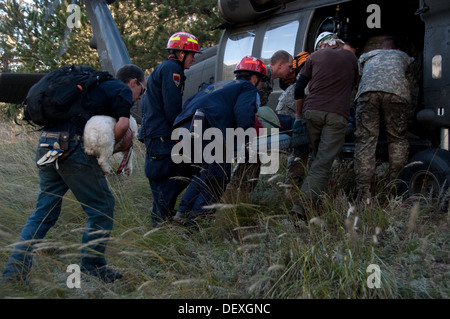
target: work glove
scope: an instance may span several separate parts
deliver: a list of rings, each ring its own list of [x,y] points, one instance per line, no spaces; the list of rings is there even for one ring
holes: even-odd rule
[[[292,130],[294,134],[301,134],[305,133],[304,125],[304,121],[301,119],[297,120],[295,120],[292,127]]]
[[[58,158],[63,155],[64,151],[60,149],[60,143],[56,142],[52,145],[44,143],[40,144],[39,146],[43,148],[49,148],[50,150],[36,162],[38,166],[42,166],[55,162],[57,170],[58,168],[59,170],[58,162]]]
[[[306,148],[309,143],[309,139],[306,133],[305,124],[303,120],[301,119],[296,119],[292,127],[293,135],[292,133],[291,147],[301,147],[305,146]]]

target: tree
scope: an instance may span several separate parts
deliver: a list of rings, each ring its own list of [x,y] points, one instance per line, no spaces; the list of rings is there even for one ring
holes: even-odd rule
[[[68,16],[67,7],[72,1],[63,0],[59,1],[41,0],[6,0],[0,4],[0,70],[4,72],[45,72],[69,64],[88,64],[99,68],[97,52],[89,47],[89,41],[92,36],[92,31],[83,2],[75,2],[81,6],[81,28],[68,28],[67,23]],[[149,72],[155,66],[166,58],[165,46],[170,35],[177,31],[186,31],[192,33],[198,37],[202,48],[217,44],[221,31],[216,28],[223,22],[218,13],[216,0],[117,0],[109,6],[123,40],[128,50],[132,62]]]
[[[59,67],[64,64],[89,64],[98,66],[95,50],[89,48],[88,44],[91,36],[91,31],[85,14],[82,15],[82,26],[79,30],[75,28],[68,30],[66,23],[67,16],[66,9],[69,1],[36,0],[27,3],[22,0],[7,0],[0,4],[0,12],[2,20],[0,30],[2,50],[9,55],[3,59],[10,61],[2,64],[2,71],[27,72],[45,72]]]
[[[220,38],[221,30],[216,28],[224,22],[219,15],[216,0],[158,0],[154,1],[146,0],[126,0],[122,1],[116,1],[110,6],[114,18],[133,62],[145,69],[150,70],[167,57],[165,49],[169,36],[178,31],[185,31],[194,34],[199,40],[201,47],[205,48],[216,44]]]

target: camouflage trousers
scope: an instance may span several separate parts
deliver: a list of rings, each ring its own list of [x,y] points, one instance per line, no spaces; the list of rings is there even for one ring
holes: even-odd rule
[[[388,179],[391,181],[396,178],[408,160],[409,145],[406,135],[407,131],[408,105],[405,100],[393,94],[382,92],[366,92],[357,99],[356,118],[355,145],[354,164],[357,187],[360,192],[370,192],[376,168],[376,149],[381,129],[383,129],[387,138],[389,161],[389,174]]]

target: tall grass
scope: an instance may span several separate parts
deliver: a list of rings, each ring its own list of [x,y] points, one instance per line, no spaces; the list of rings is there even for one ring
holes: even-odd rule
[[[72,194],[68,193],[63,202],[63,209],[60,219],[37,249],[29,284],[0,284],[0,297],[52,298],[313,298],[449,298],[449,213],[439,211],[433,199],[426,196],[413,200],[391,195],[383,190],[369,203],[352,203],[349,193],[353,186],[352,166],[350,162],[336,163],[328,193],[322,197],[319,208],[309,207],[318,215],[308,223],[293,220],[288,214],[293,202],[283,197],[284,168],[276,176],[263,176],[251,196],[251,201],[217,205],[217,211],[213,218],[201,220],[197,231],[170,222],[156,229],[151,226],[150,213],[152,199],[148,182],[144,175],[144,146],[136,141],[135,150],[135,170],[131,177],[109,175],[108,180],[116,198],[115,220],[114,229],[106,253],[109,265],[120,270],[125,277],[111,284],[105,284],[93,278],[83,278],[80,288],[69,289],[66,284],[68,265],[79,263],[81,238],[87,219]],[[0,130],[0,175],[0,272],[4,269],[7,259],[24,223],[34,210],[38,189],[38,179],[33,157],[39,134],[9,123],[0,123]],[[373,263],[381,268],[381,288],[369,288],[367,267]]]

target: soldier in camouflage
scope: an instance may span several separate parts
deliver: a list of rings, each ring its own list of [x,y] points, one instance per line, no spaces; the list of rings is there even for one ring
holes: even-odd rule
[[[273,78],[272,69],[270,65],[267,65],[267,75],[269,79],[269,80],[263,83],[261,88],[259,91],[261,107],[267,105],[269,97],[273,90]]]
[[[285,184],[287,185],[285,196],[288,197],[292,197],[295,184],[296,185],[300,185],[305,175],[309,152],[308,144],[293,148],[287,159],[287,168]],[[288,115],[295,118],[296,114],[296,109],[294,95],[295,85],[290,85],[280,96],[278,100],[278,104],[276,108],[276,113],[283,115]],[[296,78],[300,70],[303,66],[309,56],[309,52],[302,52],[297,54],[293,61],[292,69],[294,70]],[[295,79],[294,81],[290,84],[295,84]]]
[[[410,101],[410,87],[408,79],[411,65],[414,59],[398,49],[397,39],[390,37],[383,39],[380,49],[374,50],[361,55],[358,62],[361,78],[357,94],[355,98],[357,105],[356,109],[355,158],[354,163],[358,195],[362,199],[371,198],[371,187],[376,167],[376,159],[375,154],[380,128],[380,122],[384,120],[389,154],[389,182],[396,178],[407,161],[409,149],[409,144],[406,137],[408,120],[408,105]]]

